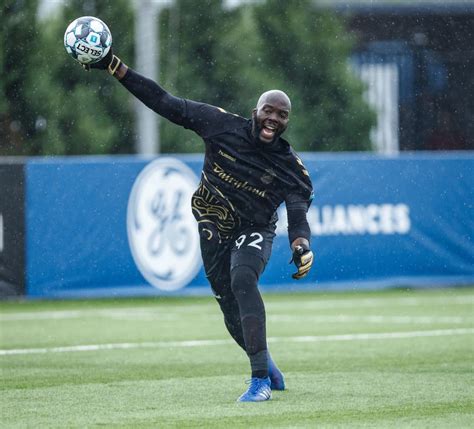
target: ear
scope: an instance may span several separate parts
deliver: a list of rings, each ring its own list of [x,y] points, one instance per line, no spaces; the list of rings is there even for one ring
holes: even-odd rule
[[[252,111],[252,115],[256,114],[257,112],[257,108],[254,108]]]

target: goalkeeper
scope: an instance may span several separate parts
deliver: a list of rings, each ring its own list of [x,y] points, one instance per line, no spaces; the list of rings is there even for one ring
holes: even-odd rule
[[[108,70],[130,92],[156,113],[176,124],[192,130],[202,137],[205,143],[205,159],[200,183],[192,199],[192,209],[199,226],[201,250],[205,271],[216,299],[223,313],[226,327],[232,337],[248,356],[251,368],[251,381],[247,390],[237,399],[242,402],[256,402],[271,399],[271,390],[285,390],[284,377],[273,361],[267,349],[265,310],[257,282],[269,259],[277,221],[276,209],[284,201],[287,207],[289,241],[297,271],[292,278],[299,279],[305,276],[311,268],[313,257],[310,247],[310,229],[306,218],[306,214],[313,195],[310,177],[303,164],[286,140],[280,137],[288,125],[291,108],[291,101],[283,91],[275,90],[265,92],[260,97],[250,119],[228,113],[220,108],[171,95],[155,82],[135,72],[114,55],[111,50],[101,62],[84,67]]]

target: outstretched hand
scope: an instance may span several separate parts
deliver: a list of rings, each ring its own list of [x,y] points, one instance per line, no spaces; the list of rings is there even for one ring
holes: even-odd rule
[[[108,68],[111,63],[113,59],[113,51],[112,46],[111,46],[106,56],[99,61],[94,63],[88,64],[82,64],[83,68],[87,71],[90,71],[90,69],[99,69],[104,70],[108,69]]]
[[[312,266],[314,257],[312,252],[306,244],[300,244],[295,246],[291,262],[293,262],[297,268],[297,272],[292,275],[292,278],[299,280],[307,275],[310,270]]]
[[[99,61],[95,63],[89,64],[82,64],[83,68],[87,71],[90,71],[90,69],[95,69],[108,70],[109,74],[116,77],[120,80],[124,75],[124,71],[125,73],[128,67],[119,67],[123,64],[121,60],[115,55],[113,53],[112,46],[109,51],[105,57]]]

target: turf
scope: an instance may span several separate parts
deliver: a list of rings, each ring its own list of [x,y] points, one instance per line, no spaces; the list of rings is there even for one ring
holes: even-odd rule
[[[272,401],[258,404],[241,404],[234,401],[244,391],[248,370],[247,359],[241,350],[229,341],[217,306],[211,298],[167,298],[123,300],[28,302],[0,302],[1,340],[0,362],[2,373],[0,406],[2,427],[88,427],[271,428],[360,428],[409,428],[474,427],[474,379],[473,375],[474,327],[474,288],[421,291],[406,290],[354,293],[318,293],[265,295],[268,318],[268,334],[272,354],[287,377],[287,392],[274,392]],[[90,346],[86,351],[75,346]]]

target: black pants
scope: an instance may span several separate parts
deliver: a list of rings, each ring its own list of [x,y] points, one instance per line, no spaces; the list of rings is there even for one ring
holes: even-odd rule
[[[258,281],[270,257],[275,228],[274,223],[267,226],[241,226],[231,239],[221,240],[217,230],[212,223],[199,223],[199,229],[201,240],[201,251],[206,274],[216,299],[223,313],[226,327],[233,338],[248,354],[252,355],[266,349],[266,339],[265,308],[258,287]]]

